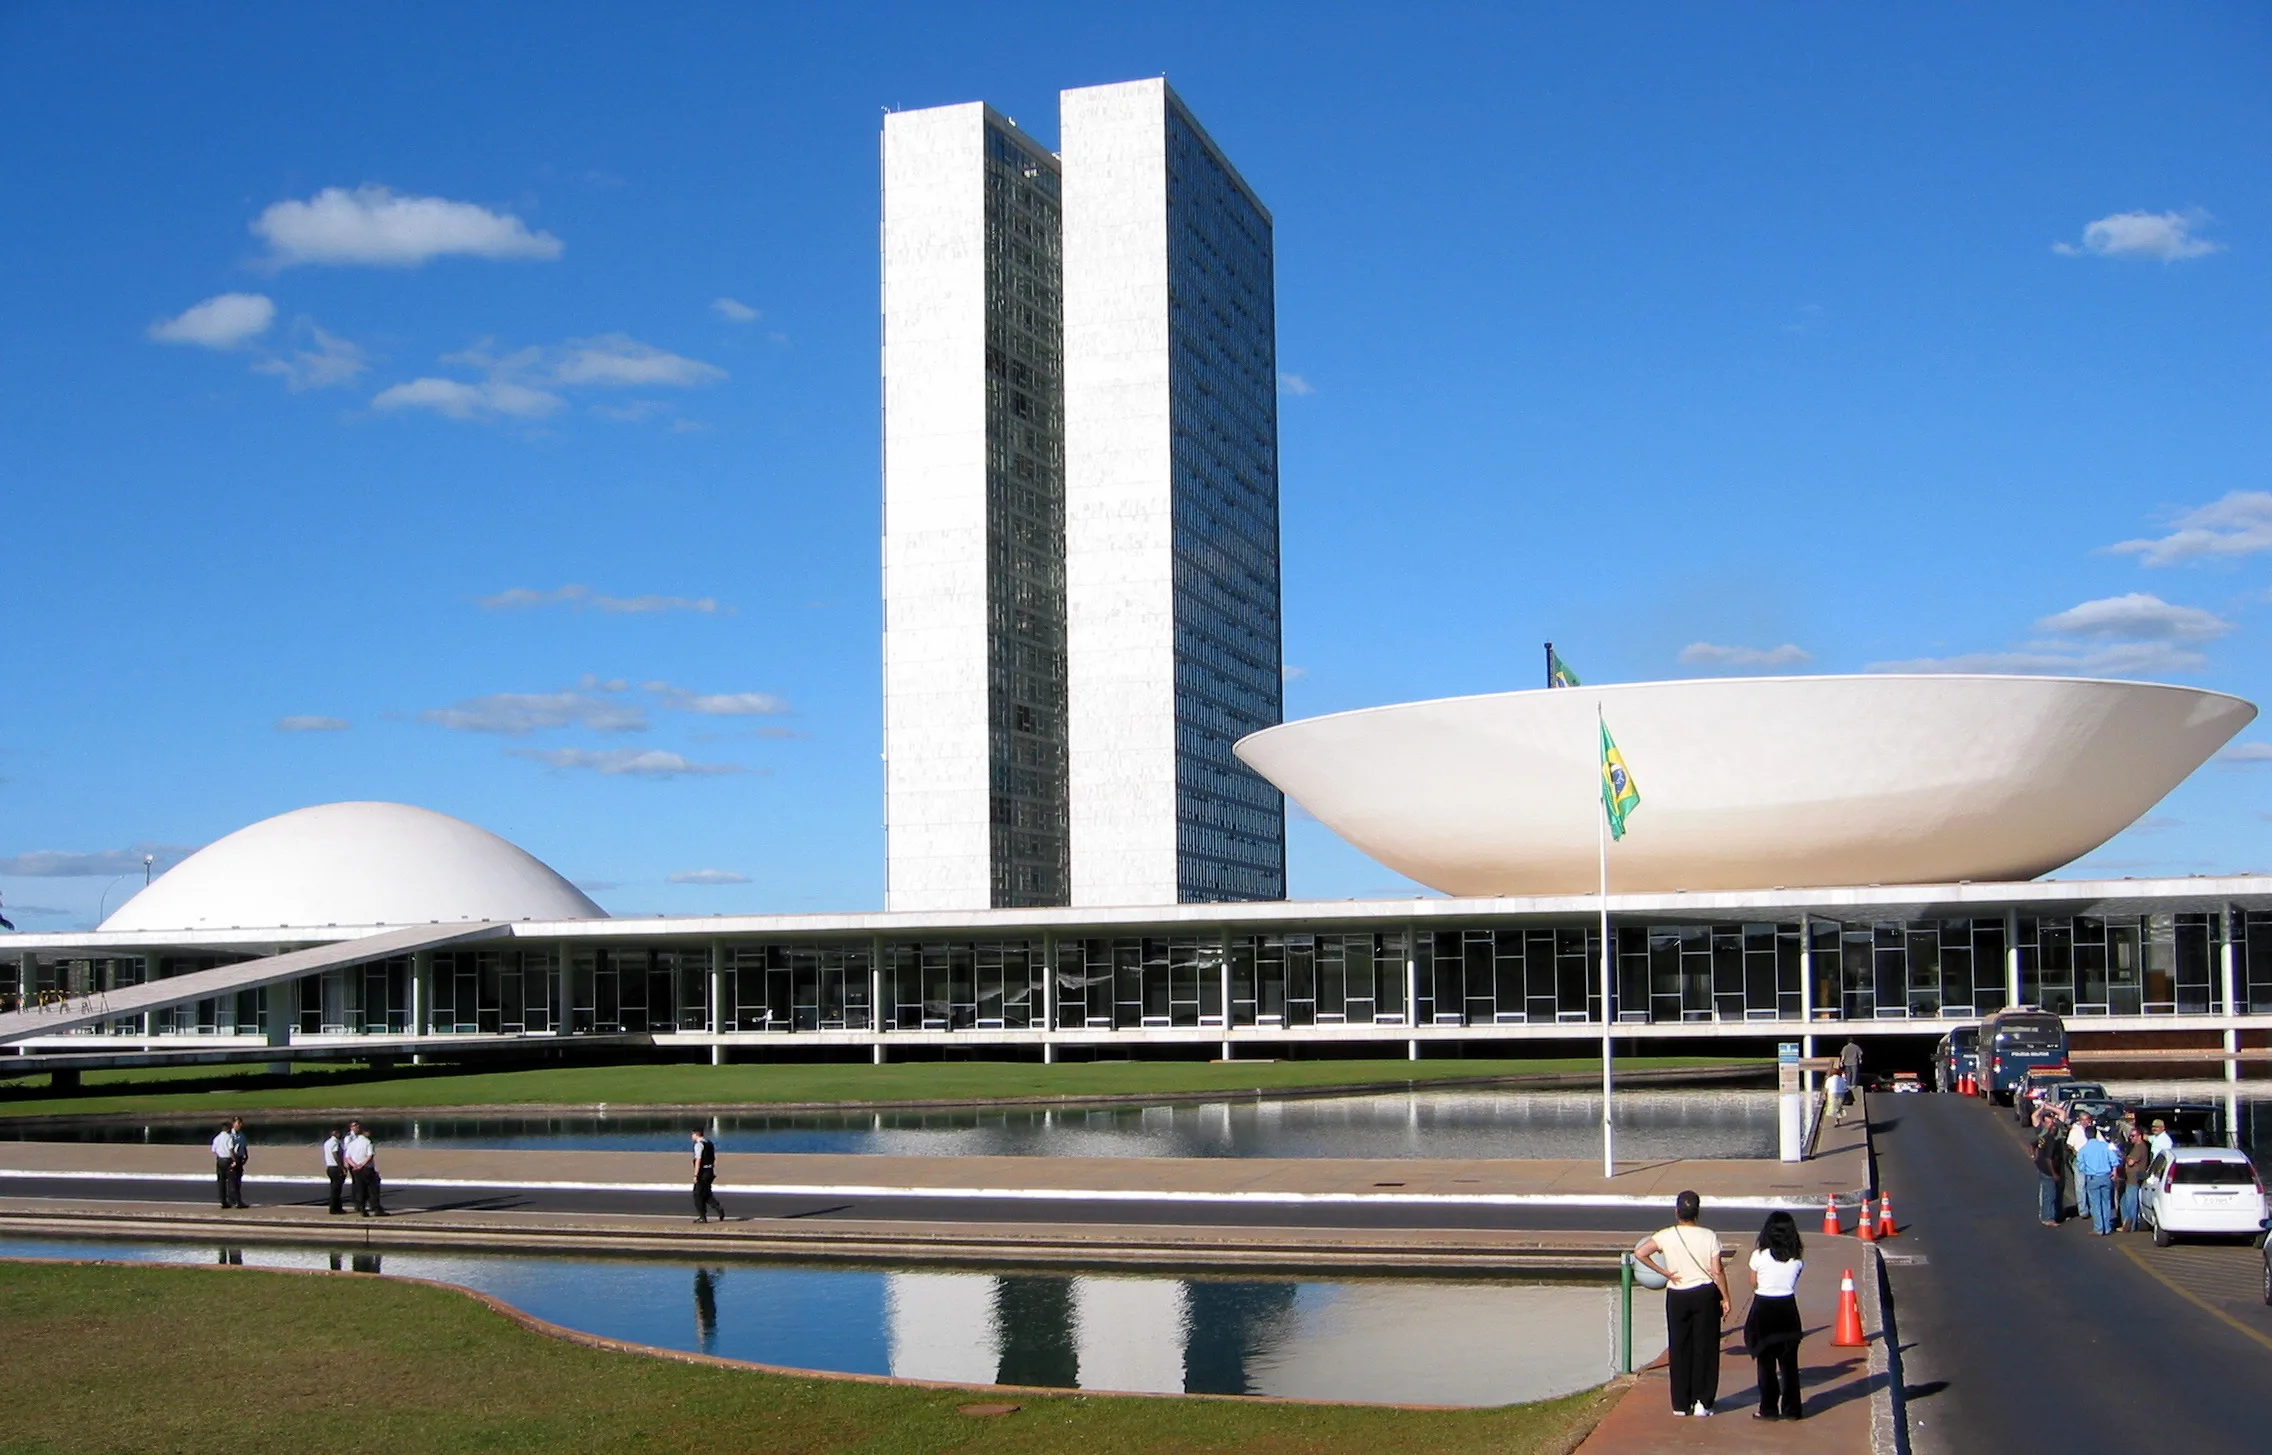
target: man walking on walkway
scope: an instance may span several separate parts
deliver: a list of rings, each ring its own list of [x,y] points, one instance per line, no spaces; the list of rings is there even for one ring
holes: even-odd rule
[[[342,1157],[354,1190],[356,1209],[361,1216],[384,1216],[374,1145],[356,1120],[348,1123],[348,1135],[342,1146]]]
[[[2110,1235],[2115,1231],[2112,1186],[2112,1179],[2122,1160],[2111,1144],[2092,1128],[2086,1134],[2086,1139],[2077,1155],[2076,1164],[2081,1180],[2083,1195],[2091,1216],[2095,1235]]]
[[[699,1127],[693,1133],[692,1157],[694,1176],[692,1192],[696,1216],[694,1221],[702,1224],[708,1221],[712,1208],[721,1222],[726,1220],[724,1209],[713,1194],[716,1157],[715,1145]]]
[[[248,1144],[239,1119],[231,1119],[214,1138],[211,1146],[216,1162],[216,1175],[220,1208],[245,1208],[242,1192],[242,1181],[249,1154]]]
[[[328,1132],[321,1149],[323,1166],[329,1186],[329,1203],[328,1210],[331,1215],[341,1215],[343,1211],[343,1189],[346,1177],[343,1161],[343,1139],[340,1130],[335,1127]]]
[[[1858,1095],[1863,1061],[1863,1051],[1857,1040],[1850,1036],[1840,1051],[1839,1058],[1850,1092]]]

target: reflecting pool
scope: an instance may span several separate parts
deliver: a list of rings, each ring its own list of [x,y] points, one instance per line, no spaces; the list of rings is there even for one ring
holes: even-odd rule
[[[640,1343],[792,1367],[958,1382],[1129,1391],[1271,1395],[1298,1399],[1484,1406],[1548,1398],[1601,1384],[1615,1371],[1618,1291],[1611,1285],[1407,1280],[1287,1281],[1146,1275],[904,1271],[744,1263],[724,1267],[683,1262],[124,1243],[0,1240],[0,1255],[342,1269],[434,1279],[481,1290],[555,1324]],[[1635,1359],[1644,1364],[1664,1349],[1661,1296],[1635,1291]]]
[[[963,1108],[842,1113],[745,1113],[711,1119],[714,1134],[724,1152],[777,1152],[1124,1157],[1585,1158],[1599,1155],[1600,1096],[1580,1091],[1443,1090],[1367,1094],[1325,1098],[1074,1107]],[[1777,1153],[1776,1097],[1772,1091],[1701,1089],[1621,1091],[1615,1099],[1621,1157],[1773,1158]],[[692,1119],[645,1116],[522,1117],[506,1113],[478,1118],[364,1118],[382,1144],[573,1150],[684,1150]],[[51,1129],[0,1124],[0,1137],[202,1144],[212,1133],[202,1123]],[[300,1121],[263,1128],[254,1114],[254,1141],[274,1144],[316,1141],[316,1124]]]

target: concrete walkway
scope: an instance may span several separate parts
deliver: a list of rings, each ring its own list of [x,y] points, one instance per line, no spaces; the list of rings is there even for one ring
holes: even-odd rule
[[[1806,1236],[1806,1269],[1801,1281],[1800,1304],[1807,1335],[1801,1347],[1802,1422],[1765,1422],[1751,1417],[1759,1402],[1755,1363],[1742,1350],[1741,1320],[1748,1305],[1748,1271],[1737,1258],[1730,1259],[1735,1324],[1723,1341],[1718,1411],[1711,1419],[1677,1418],[1670,1413],[1668,1379],[1662,1359],[1642,1373],[1628,1394],[1578,1449],[1577,1455],[1693,1455],[1697,1452],[1790,1452],[1795,1455],[1867,1455],[1874,1449],[1873,1397],[1882,1387],[1884,1362],[1871,1249],[1848,1237],[1831,1238]],[[1841,1272],[1851,1266],[1862,1296],[1864,1328],[1871,1342],[1867,1350],[1831,1346]],[[1748,1250],[1749,1242],[1724,1221],[1719,1228],[1724,1241]]]
[[[1710,1207],[1815,1210],[1831,1196],[1851,1205],[1868,1180],[1866,1141],[1856,1128],[1827,1130],[1817,1158],[1797,1165],[1761,1160],[1680,1160],[1621,1164],[1615,1180],[1604,1179],[1596,1162],[1539,1159],[1089,1158],[1036,1156],[918,1157],[855,1154],[720,1154],[719,1193],[1156,1202],[1555,1205],[1609,1207],[1667,1203],[1682,1188],[1694,1188]],[[690,1178],[688,1157],[680,1152],[501,1150],[396,1145],[381,1148],[380,1167],[389,1186],[611,1190],[683,1188]],[[14,1176],[210,1180],[213,1162],[202,1145],[0,1142],[0,1192]],[[249,1186],[318,1186],[323,1180],[316,1146],[267,1146],[256,1143],[246,1179]]]
[[[0,1238],[21,1237],[245,1244],[315,1244],[337,1248],[448,1247],[522,1253],[608,1253],[697,1258],[782,1258],[967,1265],[1164,1266],[1297,1273],[1509,1274],[1605,1276],[1635,1239],[1629,1231],[1215,1226],[1205,1224],[1008,1222],[766,1218],[695,1224],[686,1216],[488,1209],[475,1207],[405,1208],[380,1219],[330,1215],[319,1206],[262,1207],[228,1212],[199,1204],[0,1197]]]

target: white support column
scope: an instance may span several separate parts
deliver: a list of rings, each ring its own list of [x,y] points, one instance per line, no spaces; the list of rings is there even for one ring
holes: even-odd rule
[[[1422,1059],[1421,1043],[1416,1034],[1420,1023],[1418,1013],[1418,931],[1415,925],[1408,924],[1405,928],[1405,1015],[1407,1027],[1415,1033],[1409,1037],[1407,1047],[1408,1060],[1415,1061]]]
[[[23,951],[18,954],[18,990],[17,1009],[29,1009],[36,997],[37,957],[35,952]],[[153,961],[155,957],[145,957],[146,964]]]
[[[1231,970],[1230,929],[1227,924],[1218,931],[1220,989],[1219,993],[1222,1033],[1219,1056],[1226,1062],[1235,1059],[1235,1048],[1231,1039],[1234,1022],[1233,1003],[1233,979]]]
[[[2245,922],[2237,906],[2227,904],[2222,919],[2224,932],[2220,944],[2220,974],[2223,1011],[2227,1022],[2223,1037],[2224,1049],[2229,1054],[2224,1066],[2227,1082],[2237,1082],[2240,1078],[2238,1017],[2242,1010],[2237,996],[2238,984],[2235,948],[2235,935],[2244,931]],[[2240,1128],[2234,1123],[2230,1129],[2236,1137]]]
[[[724,941],[712,941],[710,948],[709,989],[710,1031],[714,1037],[723,1035],[726,1023],[724,1007],[727,954]],[[727,1063],[726,1046],[720,1041],[713,1040],[711,1051],[711,1065],[721,1066]]]
[[[877,1038],[873,1044],[873,1064],[882,1065],[887,1063],[886,1048],[882,1038],[887,1032],[889,1020],[883,1000],[884,988],[884,945],[881,935],[871,938],[871,1024]]]
[[[1800,1014],[1803,1028],[1810,1028],[1813,1023],[1814,962],[1812,951],[1811,916],[1802,913],[1800,924],[1800,969],[1801,973]],[[1814,1039],[1810,1031],[1802,1029],[1802,1060],[1811,1061],[1814,1054]],[[1815,1072],[1809,1065],[1802,1072],[1803,1088],[1810,1101],[1815,1090]]]
[[[432,954],[431,950],[421,950],[413,953],[410,981],[410,1011],[408,1027],[409,1035],[420,1038],[430,1033]],[[423,1055],[414,1051],[410,1062],[414,1065],[424,1065]]]
[[[1055,1064],[1057,1059],[1055,1040],[1058,1022],[1057,1004],[1058,997],[1057,941],[1055,935],[1044,935],[1043,942],[1043,954],[1044,966],[1042,988],[1043,1025],[1042,1030],[1042,1060],[1045,1065]]]
[[[2007,909],[2005,929],[2006,950],[2005,957],[2006,1007],[2015,1007],[2021,1003],[2021,963],[2017,907]]]
[[[557,1036],[569,1035],[573,1006],[571,951],[568,942],[559,942],[556,952],[557,964],[554,982],[553,1033]]]
[[[142,973],[143,983],[151,983],[161,978],[162,957],[155,953],[147,953],[142,958]],[[145,1038],[156,1034],[158,1011],[145,1011],[141,1018],[141,1033]],[[35,957],[27,953],[25,957],[28,966],[37,962]],[[24,984],[29,985],[29,973]]]

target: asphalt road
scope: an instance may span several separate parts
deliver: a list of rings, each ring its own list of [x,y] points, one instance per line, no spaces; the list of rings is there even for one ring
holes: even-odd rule
[[[2035,1173],[2009,1113],[1968,1098],[1928,1095],[1871,1097],[1880,1187],[1893,1194],[1904,1234],[1885,1248],[1908,1389],[1912,1448],[1920,1455],[1985,1451],[2182,1450],[2191,1455],[2272,1449],[2272,1404],[2263,1395],[2272,1371],[2272,1311],[2262,1303],[2261,1264],[2254,1249],[2238,1243],[2152,1247],[2149,1234],[2094,1238],[2084,1219],[2046,1230],[2035,1217]]]
[[[1033,1199],[866,1197],[833,1199],[720,1194],[733,1218],[829,1218],[866,1221],[963,1221],[1005,1223],[1097,1223],[1219,1226],[1632,1231],[1636,1238],[1669,1222],[1668,1208],[1492,1207],[1411,1205],[1172,1203]],[[581,1191],[550,1189],[393,1186],[383,1194],[389,1210],[458,1209],[681,1215],[690,1207],[689,1192]],[[175,1202],[213,1206],[216,1194],[210,1181],[73,1178],[66,1176],[0,1178],[0,1196],[65,1198],[73,1202]],[[324,1205],[322,1189],[247,1185],[246,1200],[253,1205]],[[1730,1229],[1762,1215],[1732,1212],[1721,1218],[1724,1236],[1739,1236]]]

